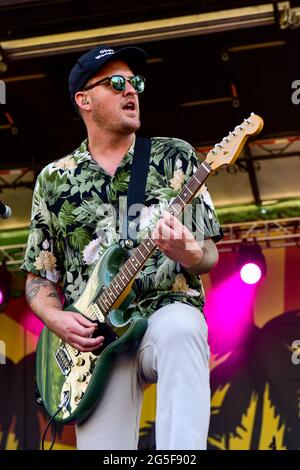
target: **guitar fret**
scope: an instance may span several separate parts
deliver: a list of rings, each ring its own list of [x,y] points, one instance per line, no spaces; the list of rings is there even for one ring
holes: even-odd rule
[[[153,241],[150,239],[148,239],[142,243],[139,248],[143,253],[143,249],[144,250],[146,251],[145,255],[144,256],[146,260],[155,247],[155,245]]]
[[[143,257],[143,262],[142,260],[143,264],[147,259],[149,255],[149,254],[148,250],[145,254],[141,249],[141,253]]]
[[[98,302],[96,302],[99,307],[101,311],[105,311],[105,305],[103,305],[102,301],[102,297],[101,295]]]
[[[135,253],[131,258],[133,260],[135,269],[138,268],[139,268],[139,264],[140,264],[138,259],[137,258]]]
[[[134,256],[134,260],[135,268],[137,271],[141,268],[140,267],[144,260],[140,252],[135,252]]]
[[[102,294],[100,298],[103,299],[104,304],[105,306],[104,305],[104,310],[106,313],[109,309],[109,305],[108,301],[110,300],[105,298],[104,299],[104,294]],[[108,305],[107,304],[108,302]]]
[[[185,201],[181,198],[180,194],[177,196],[184,205],[185,203]]]
[[[123,279],[121,275],[121,270],[120,273],[117,274],[116,277],[117,282],[121,284],[124,287],[122,288],[126,287],[126,284]]]
[[[130,260],[128,260],[131,265],[132,266],[134,270],[136,270],[136,266],[134,266],[131,260],[131,258],[128,259]],[[133,276],[135,273],[134,271]]]
[[[119,290],[118,292],[118,287],[115,282],[115,280],[112,281],[113,285],[112,284],[113,291],[111,293],[110,299],[111,305],[119,298],[120,294]]]
[[[108,294],[109,296],[110,301],[114,295],[113,291],[112,290],[113,286],[110,286]]]
[[[175,212],[175,215],[178,215],[181,211],[178,212],[176,208],[176,206],[174,206],[173,203],[169,210],[170,213]]]
[[[144,246],[141,245],[139,248],[139,250],[143,258],[143,263],[146,260],[149,255],[150,251],[148,251],[148,249]]]
[[[188,183],[185,187],[186,190],[192,195],[193,194],[192,191],[191,192],[188,186]]]
[[[112,282],[114,290],[115,290],[118,296],[120,293],[119,291],[121,288],[117,282],[117,280],[115,277]]]
[[[200,182],[196,176],[197,172],[196,174],[194,174],[193,178],[197,181],[200,186],[202,184],[201,180]]]
[[[143,252],[144,256],[149,256],[147,255],[151,252],[151,248],[150,248],[145,245],[141,247],[140,248],[142,252]],[[143,250],[147,251],[146,252],[146,254],[144,254]]]
[[[125,278],[127,282],[128,283],[130,279],[128,279],[124,271],[123,266],[119,274],[122,280],[124,279],[122,278]],[[126,284],[125,282],[125,284],[124,287]]]
[[[142,263],[146,260],[146,258],[142,251],[139,249],[138,248],[136,256],[139,262]],[[141,259],[138,258],[140,257]]]
[[[176,208],[176,212],[177,212],[177,208],[179,205],[179,212],[181,212],[181,209],[184,207],[185,203],[181,200],[180,199],[179,194],[173,202],[171,207],[174,209],[175,208]]]
[[[199,183],[199,181],[197,177],[195,175],[191,185],[191,189],[192,189],[194,195],[197,191],[198,191],[201,186]]]
[[[107,301],[106,296],[106,290],[104,290],[101,295],[100,298],[101,300],[102,298],[104,303]]]
[[[111,299],[115,294],[116,293],[118,294],[115,287],[114,283],[114,279],[110,284],[107,290],[108,290],[109,298]],[[115,289],[115,293],[114,291]]]
[[[144,250],[143,252],[143,248],[141,245],[137,250],[135,255],[137,260],[141,266],[144,263],[148,255],[148,252],[146,256],[145,256]]]
[[[209,164],[205,161],[203,162],[202,162],[201,166],[209,173],[207,174],[211,173],[212,169]]]
[[[197,185],[196,181],[195,180],[194,175],[189,181],[187,185],[186,186],[190,193],[191,194],[193,195],[195,190],[194,186],[195,184],[196,182],[196,185]]]
[[[105,297],[105,301],[106,303],[110,301],[108,300],[110,300],[108,296],[107,292],[106,290],[104,295]]]
[[[112,299],[108,298],[105,300],[106,304],[106,308],[108,308],[109,309],[111,305],[112,305],[111,300]]]
[[[131,279],[133,275],[130,270],[128,264],[129,264],[128,261],[124,264],[123,268],[127,270],[130,276]]]
[[[147,241],[142,243],[141,247],[146,249],[149,254],[155,246],[153,241],[149,239]],[[153,247],[151,246],[153,243]]]

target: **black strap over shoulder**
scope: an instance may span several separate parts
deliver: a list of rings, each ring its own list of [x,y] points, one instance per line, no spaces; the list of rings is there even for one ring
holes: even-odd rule
[[[134,204],[144,204],[145,191],[150,159],[151,149],[151,143],[150,139],[137,136],[135,144],[133,159],[131,167],[131,172],[127,198],[127,207],[130,208]]]
[[[142,208],[144,204],[145,192],[151,152],[151,141],[150,139],[137,136],[136,138],[133,159],[131,166],[130,180],[128,188],[126,213],[124,214],[121,238],[121,244],[127,248],[132,248],[136,242],[136,235],[138,228],[139,220]]]

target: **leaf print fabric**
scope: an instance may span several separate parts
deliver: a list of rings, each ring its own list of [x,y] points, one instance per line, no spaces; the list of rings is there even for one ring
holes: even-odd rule
[[[43,277],[61,285],[65,299],[65,306],[76,301],[85,288],[88,279],[96,263],[108,247],[119,242],[121,225],[119,220],[122,212],[121,201],[126,198],[130,176],[130,171],[134,148],[132,146],[121,162],[114,176],[110,175],[94,161],[88,150],[88,143],[86,139],[73,153],[45,167],[38,176],[33,196],[31,224],[25,257],[21,269]],[[149,235],[163,212],[193,174],[199,163],[191,146],[180,139],[156,137],[151,139],[151,155],[145,195],[145,206],[142,210],[138,235],[138,242]],[[189,303],[202,309],[204,302],[204,295],[200,278],[189,274],[178,264],[157,250],[146,262],[135,281],[135,290],[137,294],[137,307],[146,317],[162,306],[177,300]],[[199,241],[210,237],[216,241],[222,238],[222,232],[206,187],[197,196],[184,214],[183,221]]]

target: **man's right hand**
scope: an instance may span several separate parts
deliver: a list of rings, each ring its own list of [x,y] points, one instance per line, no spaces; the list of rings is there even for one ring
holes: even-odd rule
[[[97,324],[89,320],[79,313],[70,311],[64,311],[62,308],[62,302],[56,286],[54,283],[40,276],[29,273],[26,281],[26,297],[29,305],[35,314],[44,322],[46,326],[65,342],[82,352],[87,352],[97,350],[103,344],[104,336],[99,336],[95,338],[91,337],[97,328]]]
[[[91,337],[98,328],[97,324],[89,320],[79,313],[54,309],[47,312],[47,327],[68,344],[72,346],[81,352],[86,352],[93,351],[102,346],[104,339],[103,335],[95,338]]]

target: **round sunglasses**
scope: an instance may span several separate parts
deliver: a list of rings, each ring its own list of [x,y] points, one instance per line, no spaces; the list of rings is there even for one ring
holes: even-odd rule
[[[131,77],[125,77],[121,75],[113,75],[104,78],[82,89],[82,91],[86,91],[91,89],[108,81],[112,89],[117,92],[121,92],[125,90],[126,86],[126,82],[128,81],[137,93],[143,93],[145,86],[145,78],[139,75],[135,75]]]

